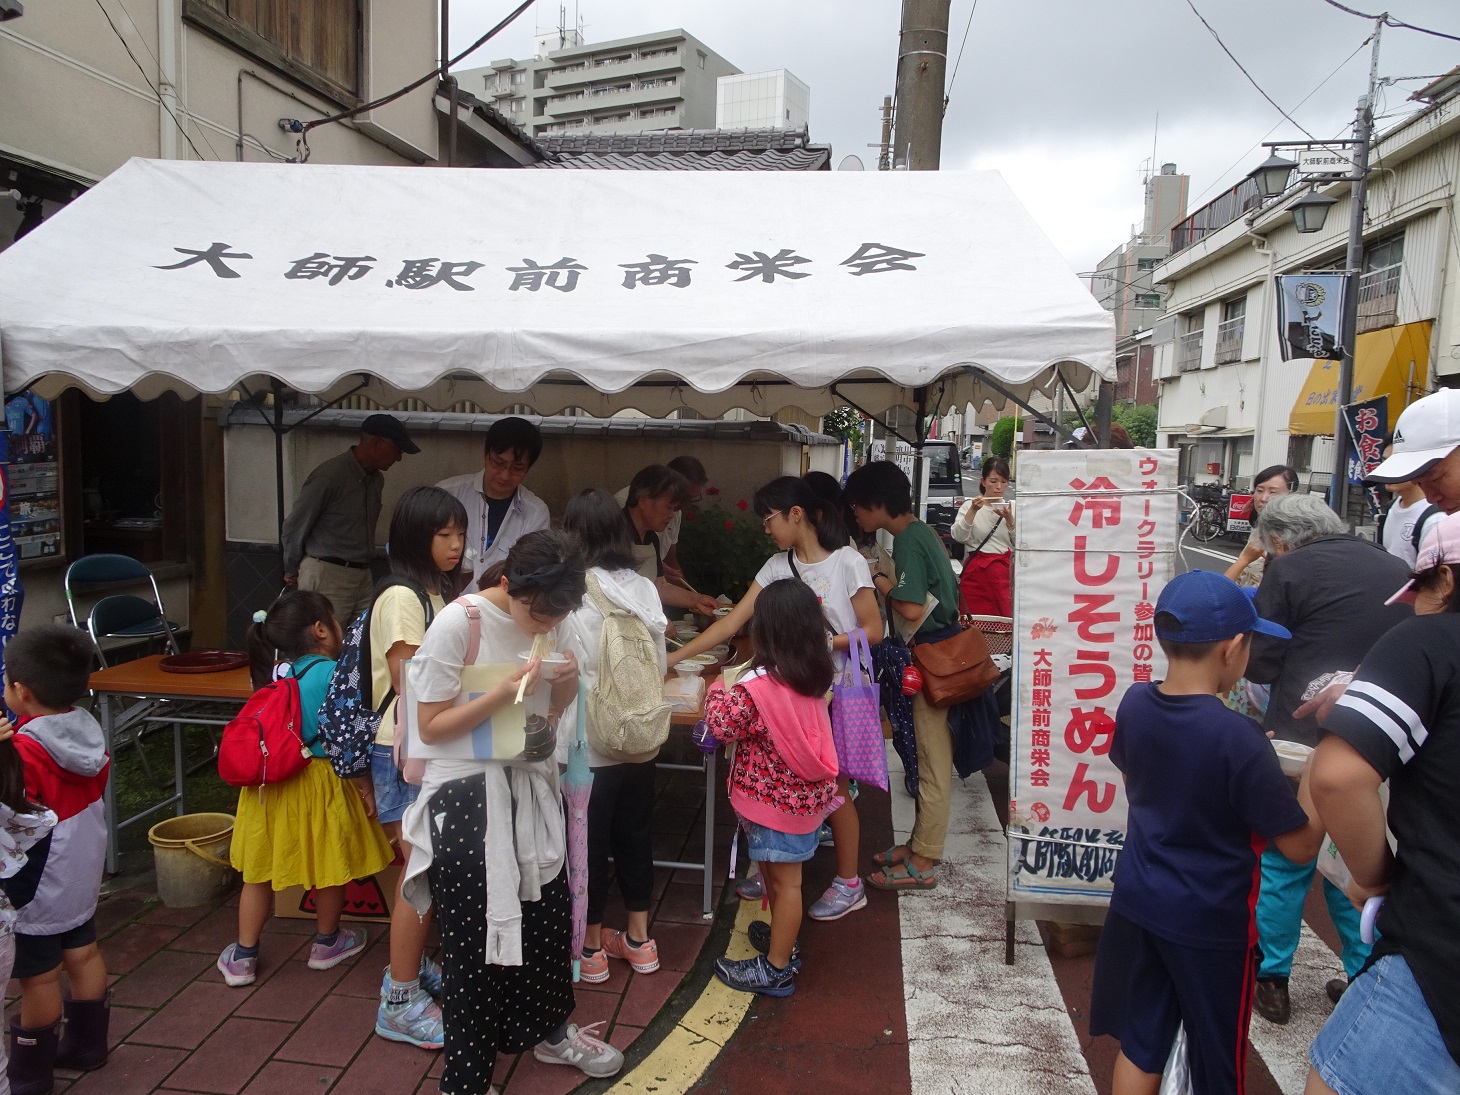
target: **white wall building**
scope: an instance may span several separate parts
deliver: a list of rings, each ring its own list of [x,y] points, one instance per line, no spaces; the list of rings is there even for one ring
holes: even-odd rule
[[[1262,207],[1253,183],[1246,181],[1177,224],[1172,233],[1171,255],[1154,270],[1155,285],[1166,294],[1166,313],[1154,330],[1156,373],[1162,389],[1157,443],[1181,448],[1181,478],[1248,486],[1255,470],[1272,464],[1291,464],[1309,489],[1325,490],[1332,470],[1337,367],[1308,360],[1282,361],[1279,348],[1274,275],[1343,269],[1349,222],[1349,183],[1329,183],[1318,190],[1338,199],[1320,233],[1299,235],[1285,207],[1307,189],[1296,184],[1285,198]],[[1426,106],[1375,139],[1366,208],[1354,390],[1355,400],[1388,394],[1390,428],[1408,402],[1439,385],[1460,385],[1460,241],[1454,230],[1460,160],[1460,69],[1415,94]]]
[[[550,33],[536,38],[537,56],[523,60],[504,58],[486,66],[453,72],[463,90],[490,102],[501,113],[534,136],[566,133],[616,134],[671,129],[708,129],[714,125],[717,79],[741,71],[682,28],[586,45],[576,30]]]
[[[794,129],[809,126],[810,88],[784,68],[768,71],[720,77],[716,85],[715,128],[761,128]]]

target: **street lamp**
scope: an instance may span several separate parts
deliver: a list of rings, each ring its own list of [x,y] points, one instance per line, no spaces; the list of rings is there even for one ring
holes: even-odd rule
[[[1287,160],[1272,152],[1268,159],[1249,172],[1247,177],[1255,182],[1260,196],[1265,200],[1274,198],[1282,194],[1287,188],[1290,177],[1298,165],[1295,161]]]
[[[1296,231],[1303,234],[1310,234],[1319,232],[1323,229],[1329,209],[1333,205],[1337,203],[1337,199],[1330,196],[1318,194],[1315,190],[1311,190],[1288,207],[1294,218]]]

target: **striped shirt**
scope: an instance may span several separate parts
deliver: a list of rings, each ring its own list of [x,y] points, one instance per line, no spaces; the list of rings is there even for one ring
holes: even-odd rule
[[[1349,743],[1390,785],[1389,826],[1398,842],[1397,859],[1390,892],[1377,923],[1381,936],[1373,955],[1402,954],[1414,974],[1452,1057],[1460,1059],[1460,921],[1460,614],[1446,612],[1405,621],[1383,636],[1364,659],[1351,686],[1325,722],[1324,729]]]

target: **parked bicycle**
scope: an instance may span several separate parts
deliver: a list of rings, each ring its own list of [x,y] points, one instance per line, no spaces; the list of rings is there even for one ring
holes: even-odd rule
[[[1187,519],[1192,537],[1201,542],[1208,542],[1224,532],[1226,524],[1226,510],[1224,492],[1219,484],[1206,483],[1202,484],[1186,484],[1184,491],[1194,504],[1194,508]]]

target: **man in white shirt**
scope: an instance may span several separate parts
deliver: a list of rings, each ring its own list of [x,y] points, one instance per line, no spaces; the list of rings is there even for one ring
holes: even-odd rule
[[[1385,488],[1394,498],[1393,504],[1382,518],[1382,546],[1391,554],[1399,558],[1413,569],[1417,560],[1417,545],[1422,542],[1424,534],[1434,519],[1443,519],[1445,512],[1441,507],[1429,502],[1422,487],[1414,479],[1400,482],[1386,483]],[[1388,441],[1382,452],[1387,460],[1393,453],[1393,441]]]
[[[470,586],[474,590],[483,573],[493,564],[503,559],[514,543],[528,533],[551,527],[547,504],[521,484],[542,451],[542,436],[535,425],[520,417],[506,417],[495,422],[486,433],[484,445],[484,470],[480,473],[470,473],[445,479],[436,485],[461,500],[468,514],[467,549],[473,576]]]

